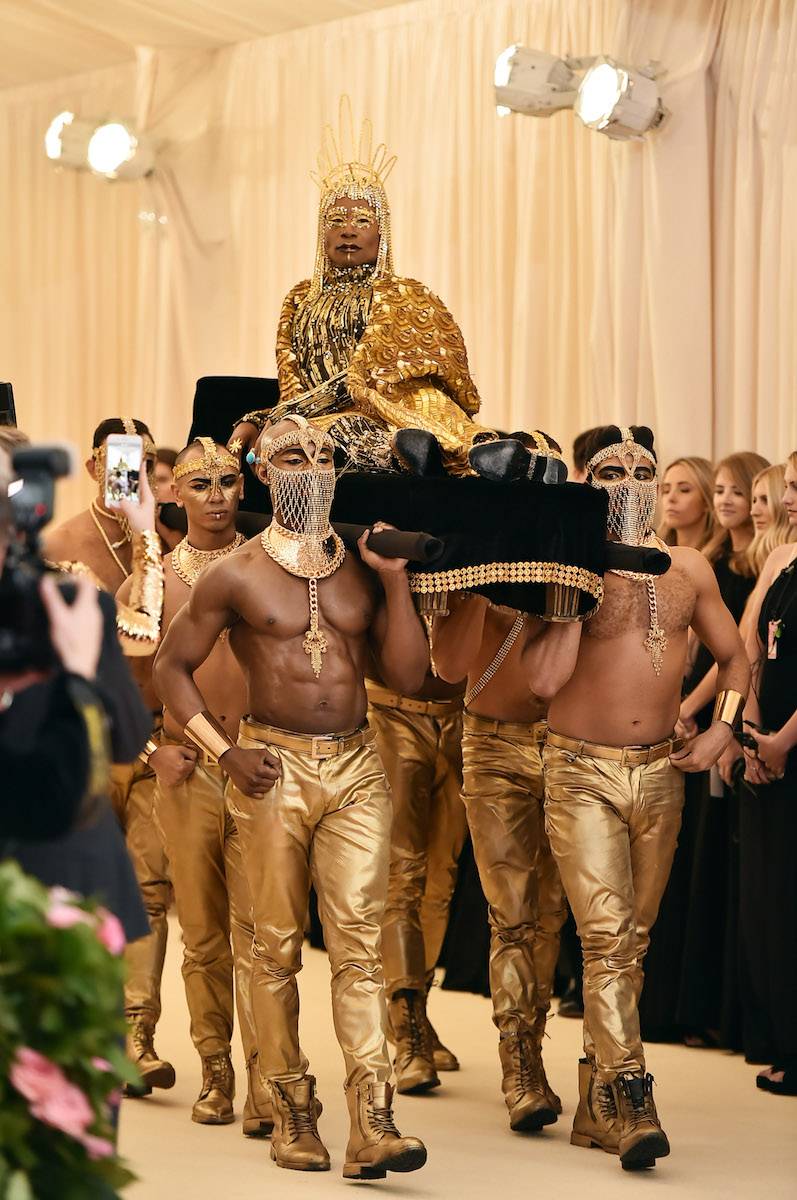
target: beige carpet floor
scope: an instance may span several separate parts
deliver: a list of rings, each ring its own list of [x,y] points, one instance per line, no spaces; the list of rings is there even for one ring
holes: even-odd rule
[[[302,997],[302,1036],[325,1108],[319,1127],[333,1159],[330,1174],[308,1175],[277,1169],[270,1161],[268,1143],[243,1139],[240,1124],[215,1129],[192,1124],[189,1111],[199,1085],[198,1061],[191,1045],[179,963],[179,930],[172,924],[164,982],[163,1015],[158,1036],[158,1051],[175,1063],[178,1079],[174,1090],[123,1104],[121,1145],[139,1180],[124,1194],[132,1200],[248,1200],[340,1196],[356,1187],[387,1197],[516,1200],[538,1197],[614,1200],[643,1195],[687,1200],[710,1197],[776,1200],[797,1198],[797,1098],[775,1098],[754,1088],[755,1069],[728,1053],[659,1045],[649,1047],[649,1068],[656,1077],[658,1108],[672,1145],[672,1155],[644,1175],[623,1173],[615,1157],[569,1146],[569,1132],[577,1097],[576,1061],[579,1053],[579,1022],[555,1018],[550,1022],[545,1057],[549,1079],[562,1096],[565,1112],[556,1125],[537,1135],[510,1134],[500,1090],[496,1038],[486,999],[434,990],[430,1010],[441,1036],[460,1056],[462,1071],[444,1076],[444,1086],[428,1096],[397,1099],[398,1127],[424,1138],[430,1151],[427,1166],[418,1173],[366,1184],[344,1183],[341,1173],[347,1130],[342,1084],[342,1060],[334,1039],[330,1015],[328,964],[324,954],[307,949],[300,981]],[[240,1049],[235,1047],[240,1091],[246,1093]]]

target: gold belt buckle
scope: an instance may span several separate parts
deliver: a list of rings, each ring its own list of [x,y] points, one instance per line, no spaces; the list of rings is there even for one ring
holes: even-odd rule
[[[630,768],[648,764],[650,751],[643,751],[642,747],[623,747],[620,763],[621,766]]]
[[[311,740],[311,757],[315,760],[322,760],[333,756],[339,752],[338,748],[339,739],[333,739],[322,736],[313,736]]]

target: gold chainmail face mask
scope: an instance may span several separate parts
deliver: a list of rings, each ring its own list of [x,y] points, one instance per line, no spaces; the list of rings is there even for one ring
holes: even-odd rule
[[[627,545],[640,546],[655,540],[652,529],[658,490],[656,459],[647,448],[634,441],[630,428],[622,428],[621,434],[622,441],[608,446],[595,454],[586,465],[590,485],[607,492],[609,500],[607,524],[608,533]],[[659,624],[655,577],[617,570],[613,573],[643,584],[646,588],[649,612],[649,628],[644,643],[656,675],[661,673],[664,653],[668,644],[666,632]],[[622,465],[625,475],[617,480],[598,480],[594,474],[595,468],[611,457],[617,457]],[[635,472],[641,463],[653,469],[653,478],[649,480],[636,479]]]
[[[605,491],[609,499],[607,527],[609,534],[625,544],[637,546],[644,544],[651,534],[658,493],[658,483],[656,475],[656,460],[648,449],[635,442],[629,429],[621,429],[622,441],[606,447],[594,455],[587,464],[587,472],[591,486]],[[596,467],[606,460],[616,456],[622,465],[626,477],[615,480],[602,480],[595,477],[594,472]],[[653,469],[653,478],[649,480],[636,479],[635,473],[641,463]]]
[[[274,519],[261,536],[261,543],[267,554],[292,575],[308,579],[310,622],[303,644],[316,678],[320,675],[327,646],[326,635],[319,629],[318,579],[330,576],[341,566],[345,557],[345,549],[341,540],[331,527],[329,519],[335,486],[335,475],[331,457],[333,442],[329,436],[314,428],[299,414],[285,417],[298,427],[275,438],[269,438],[267,429],[260,440],[260,461],[265,463],[266,477],[271,495]],[[308,465],[295,470],[277,468],[271,460],[285,449],[298,448],[306,456]],[[324,450],[330,454],[330,465],[321,465],[320,460]]]

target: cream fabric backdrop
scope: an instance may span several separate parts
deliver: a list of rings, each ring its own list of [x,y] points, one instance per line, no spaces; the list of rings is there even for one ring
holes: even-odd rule
[[[275,322],[283,294],[313,266],[316,193],[308,178],[323,121],[335,115],[338,94],[345,90],[400,159],[390,181],[397,269],[422,279],[442,295],[462,324],[487,420],[503,428],[538,425],[568,442],[579,429],[603,420],[648,421],[657,429],[662,454],[722,452],[743,444],[780,457],[797,442],[794,394],[795,249],[789,221],[795,190],[794,4],[737,0],[534,0],[427,0],[213,52],[141,51],[134,67],[0,94],[2,197],[0,372],[15,382],[21,421],[36,437],[58,433],[84,444],[100,417],[124,410],[148,418],[159,441],[180,443],[187,429],[194,380],[204,373],[272,374]],[[560,53],[610,52],[634,63],[662,62],[662,93],[672,115],[663,130],[641,143],[614,143],[584,130],[570,113],[542,120],[494,117],[491,82],[495,54],[513,40]],[[68,104],[86,115],[131,114],[161,142],[160,168],[152,181],[126,186],[53,170],[41,157],[41,134],[51,116]],[[86,486],[69,485],[64,505],[86,501]],[[138,220],[139,210],[166,216],[166,225]]]

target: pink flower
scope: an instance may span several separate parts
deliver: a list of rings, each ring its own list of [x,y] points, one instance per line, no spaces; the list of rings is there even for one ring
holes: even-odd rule
[[[106,1102],[111,1109],[119,1108],[123,1097],[123,1093],[121,1089],[117,1088],[108,1093],[106,1098]]]
[[[29,1108],[32,1116],[78,1140],[82,1140],[87,1128],[94,1120],[94,1113],[84,1093],[77,1087],[69,1082],[57,1065],[28,1047],[19,1047],[9,1073],[12,1084],[29,1102]]]
[[[70,903],[57,901],[49,907],[46,916],[47,923],[52,927],[60,929],[67,929],[82,923],[91,925],[95,922],[92,916]]]
[[[115,955],[121,955],[126,945],[126,937],[122,926],[117,917],[104,908],[99,908],[98,913],[100,923],[96,933],[99,939],[109,952]]]
[[[113,1068],[110,1062],[106,1059],[95,1055],[91,1060],[91,1064],[96,1070],[104,1072],[111,1072]]]
[[[113,1143],[106,1139],[90,1134],[84,1134],[81,1139],[82,1143],[87,1151],[90,1159],[95,1160],[110,1157],[116,1152]]]

